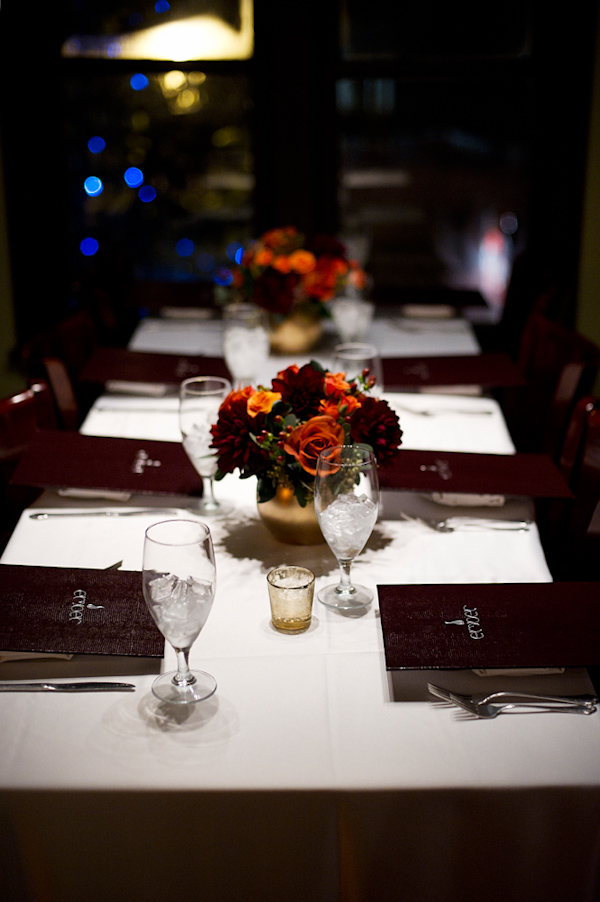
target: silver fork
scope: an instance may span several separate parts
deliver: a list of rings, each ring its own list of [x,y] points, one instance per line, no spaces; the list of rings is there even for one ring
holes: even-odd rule
[[[466,695],[449,691],[429,683],[428,688],[431,693],[447,703],[455,705],[475,717],[488,719],[493,718],[506,711],[521,711],[530,710],[587,714],[595,713],[598,699],[593,695],[570,696],[555,696],[523,693],[514,691],[500,691],[484,695]],[[503,698],[508,699],[504,703],[497,701]]]
[[[528,520],[499,520],[456,518],[449,518],[440,520],[418,517],[401,512],[401,517],[408,521],[418,523],[438,532],[449,533],[463,529],[486,530],[523,531],[528,531],[532,521]]]

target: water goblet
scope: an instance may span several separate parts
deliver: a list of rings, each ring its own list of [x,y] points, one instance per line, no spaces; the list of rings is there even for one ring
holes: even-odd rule
[[[223,353],[226,363],[236,385],[255,384],[269,356],[270,344],[268,322],[266,313],[262,308],[250,303],[229,304],[224,311]]]
[[[367,337],[370,330],[375,308],[373,303],[364,300],[359,297],[345,296],[339,296],[329,303],[335,327],[342,342],[361,342]]]
[[[343,343],[335,346],[333,353],[333,368],[335,372],[344,371],[349,379],[359,376],[364,370],[368,370],[370,376],[374,378],[374,385],[383,392],[383,372],[381,358],[375,345],[362,343]]]
[[[192,464],[208,486],[208,496],[205,491],[199,505],[199,512],[205,516],[222,516],[231,511],[231,505],[216,500],[214,490],[214,479],[217,469],[217,459],[214,451],[210,446],[212,439],[210,428],[217,420],[219,407],[232,389],[231,383],[226,379],[214,376],[186,378],[180,385],[179,422],[183,440],[183,446]]]
[[[191,671],[189,667],[189,655],[191,647],[205,624],[212,607],[216,584],[216,567],[211,533],[207,525],[198,521],[176,519],[155,523],[146,530],[144,542],[142,580],[144,598],[151,615],[163,636],[174,648],[177,658],[177,670],[163,674],[154,681],[151,692],[162,701],[177,704],[190,704],[205,700],[215,693],[217,684],[213,676],[203,671]]]
[[[335,445],[322,451],[318,458],[314,490],[315,494],[315,508],[320,527],[327,544],[338,560],[340,571],[340,582],[336,585],[327,586],[318,593],[318,600],[326,605],[346,612],[359,611],[369,605],[373,598],[373,592],[366,587],[353,584],[351,580],[351,564],[368,541],[378,516],[379,500],[379,487],[377,465],[372,451],[367,445]]]

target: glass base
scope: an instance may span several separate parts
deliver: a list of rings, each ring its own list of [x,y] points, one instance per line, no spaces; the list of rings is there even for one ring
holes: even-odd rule
[[[198,506],[191,512],[197,513],[204,517],[210,517],[212,518],[228,516],[233,512],[234,504],[228,501],[222,502],[216,502],[209,499],[201,499],[198,504]]]
[[[339,585],[333,585],[323,588],[317,595],[319,601],[325,605],[343,611],[356,611],[361,610],[368,606],[372,601],[374,596],[372,591],[363,586],[353,584],[351,592],[347,592],[339,591]]]
[[[157,678],[152,685],[152,692],[160,701],[176,704],[193,704],[204,700],[212,696],[216,692],[217,684],[213,676],[203,671],[191,671],[195,681],[187,685],[181,685],[175,682],[176,671],[170,671]]]

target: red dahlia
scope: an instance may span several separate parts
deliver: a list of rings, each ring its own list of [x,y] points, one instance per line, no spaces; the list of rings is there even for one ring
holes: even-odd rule
[[[360,408],[353,413],[350,428],[350,436],[354,442],[367,444],[372,447],[378,463],[383,463],[395,457],[399,446],[401,442],[402,432],[397,414],[391,409],[386,402],[376,398],[366,397],[363,401]]]

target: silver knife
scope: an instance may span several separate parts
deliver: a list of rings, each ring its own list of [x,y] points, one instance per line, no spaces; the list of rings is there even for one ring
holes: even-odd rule
[[[176,509],[145,508],[147,509],[125,511],[121,510],[92,510],[70,511],[53,511],[30,513],[30,518],[36,520],[45,520],[52,517],[95,517],[99,516],[118,517],[123,517],[140,515],[167,514],[173,514],[178,513]]]
[[[0,692],[8,692],[12,691],[21,692],[33,691],[38,692],[90,692],[113,691],[132,691],[136,689],[134,684],[119,682],[96,682],[90,681],[68,682],[49,682],[29,681],[25,682],[11,681],[0,681]]]

